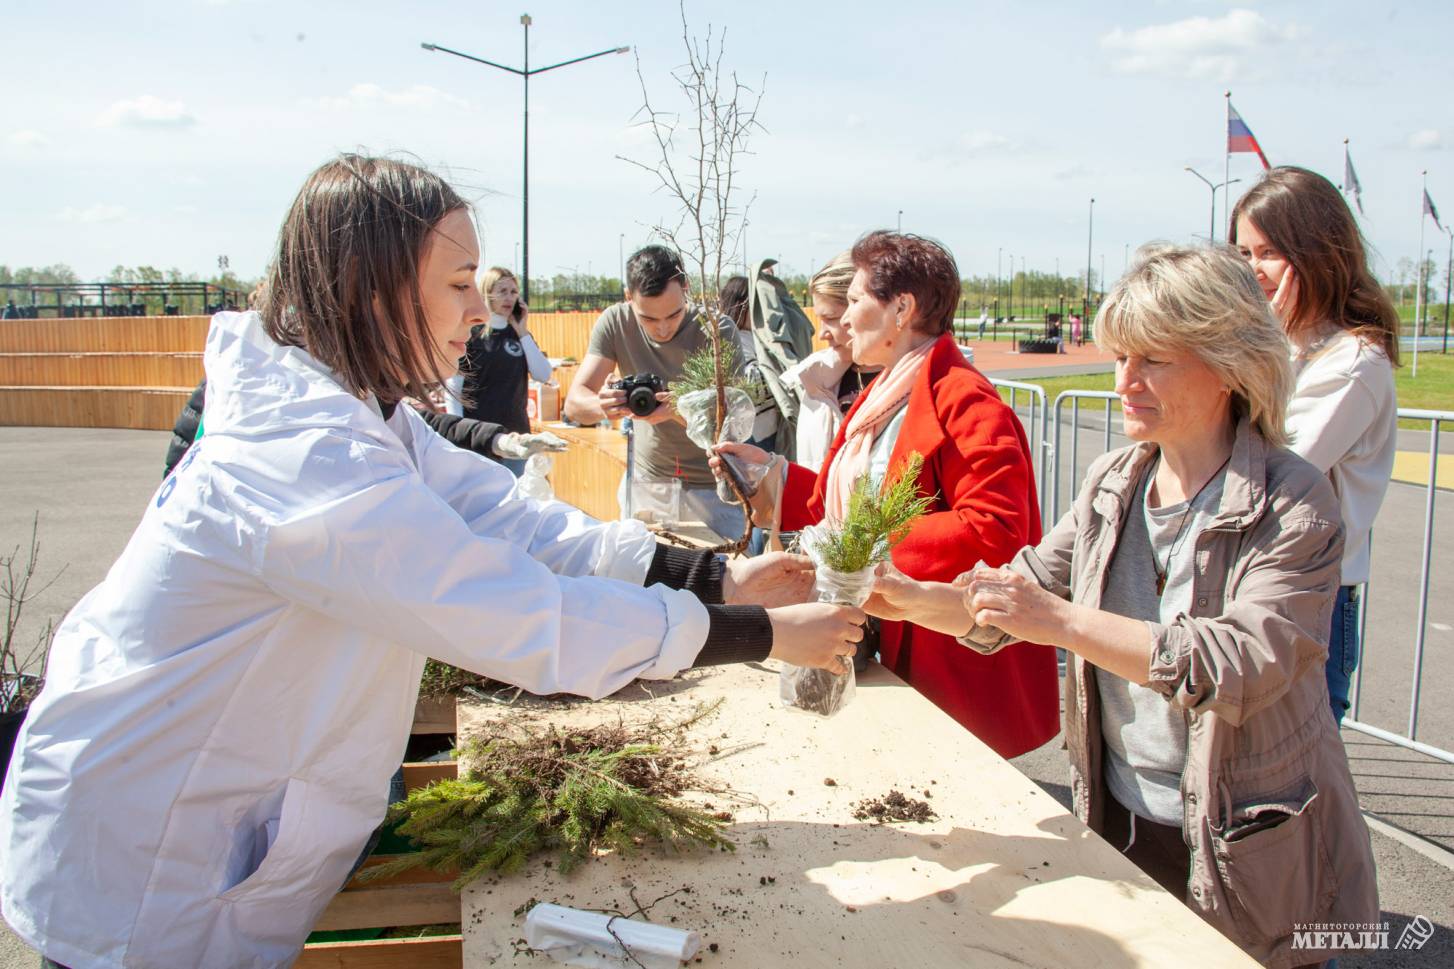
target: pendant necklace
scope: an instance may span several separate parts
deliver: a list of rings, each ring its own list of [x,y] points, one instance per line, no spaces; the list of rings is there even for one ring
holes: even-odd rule
[[[1195,511],[1195,502],[1212,482],[1217,479],[1230,460],[1230,455],[1186,503],[1186,508],[1182,514],[1175,534],[1167,555],[1165,569],[1158,559],[1153,544],[1151,548],[1151,555],[1155,580],[1156,595],[1158,599],[1162,597],[1168,580],[1170,566],[1182,541],[1184,532]],[[1154,483],[1155,475],[1159,467],[1159,456],[1157,466],[1152,468],[1147,481],[1146,490],[1143,496],[1143,505],[1149,525],[1151,516],[1149,507],[1146,502],[1150,488]]]

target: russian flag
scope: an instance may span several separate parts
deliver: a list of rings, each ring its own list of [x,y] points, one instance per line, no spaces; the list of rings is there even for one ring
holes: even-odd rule
[[[1256,153],[1265,169],[1270,169],[1270,164],[1250,129],[1229,101],[1228,106],[1228,138],[1227,153]]]

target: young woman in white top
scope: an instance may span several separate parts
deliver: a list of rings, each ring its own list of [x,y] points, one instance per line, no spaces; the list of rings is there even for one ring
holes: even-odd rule
[[[1353,215],[1337,188],[1322,176],[1298,167],[1280,167],[1271,170],[1234,207],[1231,241],[1248,262],[1290,338],[1296,382],[1287,417],[1292,449],[1328,475],[1339,499],[1346,538],[1341,580],[1330,631],[1327,679],[1334,717],[1340,722],[1348,707],[1349,684],[1359,656],[1358,587],[1369,579],[1371,528],[1389,483],[1396,447],[1396,400],[1393,368],[1399,365],[1398,320],[1395,308],[1368,268],[1364,241]]]
[[[639,677],[669,678],[688,666],[777,656],[796,664],[838,669],[861,636],[862,611],[813,603],[777,607],[781,590],[808,588],[787,556],[728,561],[659,546],[637,522],[596,523],[568,505],[520,498],[507,471],[435,434],[404,398],[424,399],[451,374],[472,328],[489,317],[475,282],[479,244],[466,202],[436,175],[402,161],[348,155],[311,175],[287,216],[260,312],[217,314],[206,339],[206,431],[153,496],[119,561],[57,629],[45,685],[20,732],[0,798],[0,909],[17,934],[55,964],[88,968],[289,966],[385,812],[389,782],[405,745],[426,654],[542,694],[567,691],[600,698]]]

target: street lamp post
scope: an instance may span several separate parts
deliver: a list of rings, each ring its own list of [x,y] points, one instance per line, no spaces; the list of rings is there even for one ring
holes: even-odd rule
[[[1087,314],[1090,306],[1092,263],[1093,217],[1095,199],[1091,197],[1089,205],[1087,257],[1087,275],[1085,291],[1085,307]]]
[[[1184,166],[1184,170],[1192,174],[1206,184],[1210,190],[1211,196],[1211,209],[1209,229],[1209,241],[1215,242],[1215,228],[1216,222],[1215,211],[1216,193],[1218,189],[1225,188],[1231,184],[1239,182],[1241,179],[1229,179],[1219,184],[1215,184],[1190,166]]]
[[[1021,260],[1021,297],[1024,311],[1027,316],[1030,309],[1029,304],[1028,281],[1028,275],[1026,269],[1026,257],[1022,255]]]
[[[998,246],[997,251],[997,266],[994,305],[994,311],[997,325],[999,315],[1000,303],[1003,248]]]
[[[624,258],[624,233],[620,233],[618,237],[618,259],[622,292],[622,299],[625,300],[625,292],[626,278]]]
[[[897,217],[897,232],[901,234],[902,232],[902,220],[903,210],[898,210]]]
[[[530,14],[522,14],[520,20],[524,33],[524,55],[523,68],[511,67],[427,42],[421,43],[423,50],[443,52],[512,73],[521,77],[523,82],[522,167],[522,237],[523,259],[520,265],[520,285],[522,297],[528,302],[529,294],[529,128],[528,115],[529,81],[531,76],[610,54],[625,54],[631,49],[625,46],[610,49],[533,69],[529,67],[528,52],[528,34],[532,21]]]

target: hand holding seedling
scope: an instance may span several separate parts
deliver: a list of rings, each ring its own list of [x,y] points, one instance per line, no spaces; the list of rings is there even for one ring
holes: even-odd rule
[[[773,644],[770,658],[778,659],[798,667],[810,667],[840,674],[852,669],[851,661],[863,636],[862,622],[866,619],[863,611],[855,607],[825,603],[806,603],[769,610],[768,614],[773,630]]]

